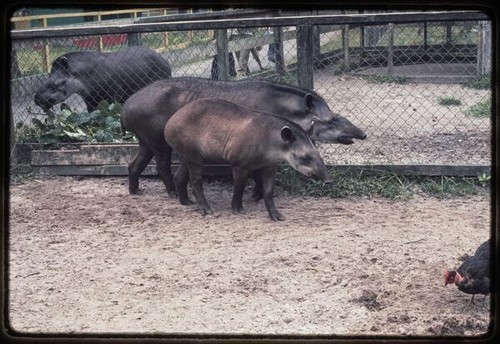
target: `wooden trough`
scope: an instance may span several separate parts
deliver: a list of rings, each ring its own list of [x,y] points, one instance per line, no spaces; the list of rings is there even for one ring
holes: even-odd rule
[[[67,144],[59,146],[55,149],[45,149],[42,147],[34,145],[24,147],[24,154],[23,163],[29,165],[34,170],[53,175],[72,176],[78,175],[85,176],[124,176],[128,175],[128,164],[135,156],[138,150],[138,144]],[[230,170],[229,166],[219,165],[206,165],[204,168],[204,174],[209,175],[226,175],[230,174]],[[158,175],[154,158],[142,174],[150,177]],[[174,152],[172,160],[172,170],[175,171],[178,167],[180,163]]]

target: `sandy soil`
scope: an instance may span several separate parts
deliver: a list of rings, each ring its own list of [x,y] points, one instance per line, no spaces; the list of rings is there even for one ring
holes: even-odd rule
[[[275,203],[287,219],[276,224],[270,220],[263,204],[251,201],[249,191],[243,196],[247,215],[232,215],[230,208],[231,186],[227,183],[214,182],[204,188],[216,215],[202,217],[193,206],[185,207],[167,196],[159,179],[142,180],[143,196],[128,196],[125,178],[65,178],[59,177],[27,181],[10,187],[9,318],[13,329],[24,332],[89,333],[103,332],[136,333],[214,333],[291,334],[480,336],[486,333],[490,324],[490,297],[469,305],[470,296],[462,293],[452,286],[444,287],[442,271],[459,266],[462,255],[472,253],[478,245],[489,237],[489,197],[485,195],[441,200],[417,195],[412,200],[302,198],[277,194]]]

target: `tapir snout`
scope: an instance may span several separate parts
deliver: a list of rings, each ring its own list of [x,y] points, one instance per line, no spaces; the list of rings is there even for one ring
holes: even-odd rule
[[[348,145],[354,143],[353,139],[365,140],[367,136],[364,132],[353,124],[346,118],[337,114],[334,118],[327,122],[315,121],[312,128],[311,139],[327,143],[336,143]]]

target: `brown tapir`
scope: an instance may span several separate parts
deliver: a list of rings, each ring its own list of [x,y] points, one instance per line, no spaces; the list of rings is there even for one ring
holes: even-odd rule
[[[182,164],[175,175],[174,179],[181,204],[190,204],[187,193],[187,184],[189,180],[202,215],[212,213],[203,193],[201,173],[203,161],[210,161],[229,164],[232,169],[234,184],[232,207],[233,213],[243,213],[242,198],[247,178],[252,171],[259,176],[258,182],[262,188],[265,205],[272,220],[285,220],[276,208],[273,199],[273,190],[275,173],[280,162],[287,162],[299,172],[314,179],[330,182],[331,178],[324,163],[309,137],[299,125],[281,117],[239,106],[233,103],[216,99],[199,99],[183,107],[170,118],[164,129],[165,140],[179,155]]]
[[[122,128],[133,132],[137,137],[139,144],[139,152],[129,165],[129,194],[137,194],[139,186],[139,177],[154,155],[156,161],[158,173],[165,185],[170,195],[175,194],[175,189],[171,172],[171,158],[172,150],[170,146],[166,144],[163,135],[163,130],[168,119],[180,108],[192,101],[203,98],[222,99],[228,101],[260,111],[269,112],[288,119],[296,123],[304,129],[312,139],[329,143],[352,144],[354,139],[366,139],[366,134],[344,117],[331,111],[325,100],[314,91],[257,79],[234,81],[222,81],[199,78],[184,77],[162,80],[145,87],[130,97],[124,105],[121,114]],[[259,198],[260,191],[256,188],[255,199]]]

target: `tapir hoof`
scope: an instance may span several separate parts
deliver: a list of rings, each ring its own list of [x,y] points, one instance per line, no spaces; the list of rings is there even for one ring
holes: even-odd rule
[[[252,199],[257,202],[261,200],[263,197],[263,195],[261,191],[254,188],[252,194]]]
[[[138,189],[129,189],[129,194],[133,196],[136,195],[142,195],[143,193],[143,191]]]
[[[172,198],[177,198],[178,196],[177,191],[175,190],[167,190],[168,196]]]
[[[138,194],[139,190],[138,183],[137,184],[133,185],[135,184],[129,184],[129,193],[130,195],[134,195]]]
[[[194,204],[196,203],[192,201],[188,198],[184,198],[186,199],[179,199],[181,205],[184,205],[189,206]]]
[[[242,214],[246,214],[246,212],[242,206],[238,207],[233,207],[232,209],[232,213],[235,215]]]
[[[285,218],[281,213],[277,212],[273,213],[271,213],[269,214],[272,220],[275,221],[284,221],[285,219]]]
[[[212,209],[208,207],[209,208],[200,208],[200,210],[203,216],[204,214],[204,216],[207,215],[213,214],[213,210]]]

